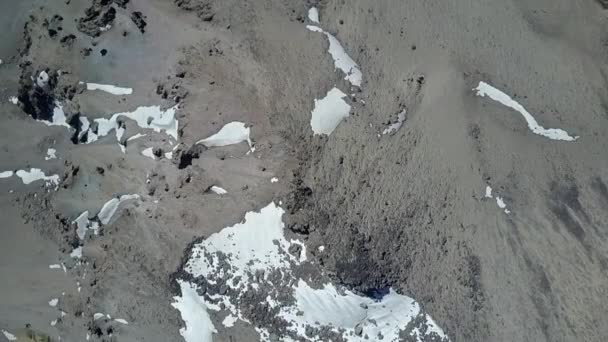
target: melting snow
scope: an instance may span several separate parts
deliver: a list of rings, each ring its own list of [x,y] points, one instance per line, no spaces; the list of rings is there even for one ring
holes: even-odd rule
[[[99,90],[115,95],[128,95],[132,94],[132,88],[121,87],[113,86],[115,85],[110,85],[94,83],[86,83],[87,89],[88,90]]]
[[[339,41],[332,35],[317,26],[311,25],[306,25],[307,29],[314,32],[320,32],[326,35],[329,41],[329,47],[328,51],[332,57],[334,61],[335,68],[340,70],[346,74],[345,79],[355,86],[361,87],[362,81],[362,74],[356,62],[348,55]]]
[[[308,16],[309,20],[315,23],[319,23],[319,13],[317,8],[315,7],[311,7],[308,12]]]
[[[222,127],[219,132],[205,139],[199,140],[196,144],[202,144],[208,147],[221,146],[225,146],[239,143],[245,141],[249,144],[250,148],[252,145],[250,138],[250,128],[245,126],[245,124],[241,122],[234,121],[227,124]]]
[[[181,291],[181,296],[172,297],[176,302],[170,304],[180,312],[182,319],[185,323],[185,327],[180,329],[180,333],[187,342],[212,342],[212,334],[217,332],[207,312],[207,307],[204,301],[196,291],[196,285],[179,280],[178,281]]]
[[[398,118],[397,122],[391,124],[385,129],[384,129],[382,133],[383,135],[392,133],[398,131],[402,125],[406,118],[406,113],[405,109],[398,114]]]
[[[17,341],[17,340],[16,336],[5,330],[1,330],[3,334],[9,342],[10,341]]]
[[[52,148],[48,148],[47,151],[45,158],[45,160],[56,159],[56,149]]]
[[[213,192],[219,195],[227,194],[227,191],[224,189],[220,187],[216,186],[213,186],[209,189]]]
[[[312,112],[311,125],[314,134],[331,134],[333,131],[344,118],[348,117],[351,107],[347,102],[342,99],[347,96],[340,89],[333,87],[324,98],[319,100],[315,99],[315,106]]]
[[[156,158],[153,152],[153,148],[151,147],[144,149],[141,153],[142,155],[152,159],[155,160],[156,160]]]
[[[105,225],[109,223],[112,218],[117,210],[120,204],[125,201],[129,200],[140,199],[139,195],[135,194],[130,195],[123,195],[118,198],[114,198],[105,203],[97,215],[101,223],[101,224]]]
[[[498,102],[521,113],[527,123],[530,130],[534,133],[548,138],[554,140],[573,141],[579,138],[576,136],[571,136],[565,131],[560,129],[550,128],[547,129],[539,125],[535,119],[522,105],[515,101],[509,96],[501,91],[484,82],[479,82],[479,85],[475,89],[477,95],[482,97],[487,96],[493,100]]]

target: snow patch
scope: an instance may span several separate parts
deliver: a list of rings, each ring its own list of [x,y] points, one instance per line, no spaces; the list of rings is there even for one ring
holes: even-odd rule
[[[88,139],[87,143],[95,142],[100,137],[108,135],[111,130],[116,130],[116,136],[119,143],[125,128],[119,127],[118,119],[122,117],[134,120],[140,128],[151,129],[158,133],[163,131],[168,135],[176,140],[178,139],[178,120],[174,117],[178,107],[177,105],[163,111],[160,106],[142,106],[137,108],[131,112],[114,113],[109,119],[99,118],[94,120],[98,125],[98,129],[96,134],[89,130],[89,134],[94,133]]]
[[[59,300],[58,298],[53,298],[55,299],[51,299],[48,303],[51,307],[55,307],[58,304]]]
[[[227,194],[227,191],[224,189],[220,187],[216,186],[213,186],[209,189],[216,194],[220,195]]]
[[[486,198],[490,198],[494,197],[492,195],[492,188],[490,186],[486,186],[485,195]]]
[[[108,224],[114,215],[118,208],[120,204],[128,200],[140,199],[140,196],[136,194],[132,194],[130,195],[123,195],[117,198],[113,198],[105,203],[97,215],[100,222],[104,225]]]
[[[12,171],[2,171],[4,172],[0,172],[0,178],[8,178],[13,176],[14,174],[14,172]]]
[[[144,137],[148,134],[144,134],[138,133],[128,138],[127,141],[131,141],[142,137]]]
[[[125,319],[117,318],[119,319],[114,319],[114,321],[125,325],[128,325],[128,323]]]
[[[315,135],[318,134],[331,134],[338,125],[344,118],[348,117],[351,107],[347,102],[342,99],[347,96],[339,89],[334,87],[329,91],[325,97],[319,100],[315,99],[315,105],[313,110],[311,113],[311,127]]]
[[[176,296],[172,298],[176,301],[171,305],[179,311],[182,319],[185,323],[185,327],[180,329],[180,333],[187,342],[212,342],[212,334],[217,332],[213,324],[207,311],[207,307],[204,301],[198,294],[196,290],[197,286],[178,279],[181,291],[181,296]]]
[[[272,177],[270,181],[272,182],[270,183],[276,183],[280,180],[276,177]]]
[[[19,102],[17,97],[13,96],[12,95],[9,99],[9,102],[15,105],[19,104],[17,103]]]
[[[69,124],[68,125],[67,120],[64,110],[63,112],[63,107],[59,102],[55,102],[55,106],[53,109],[53,115],[51,121],[43,120],[38,120],[38,119],[35,121],[41,122],[48,126],[63,126],[69,128],[71,128]]]
[[[81,258],[82,256],[82,246],[80,246],[76,248],[70,253],[70,257],[75,258]]]
[[[241,122],[234,121],[229,123],[225,125],[215,134],[205,139],[199,140],[196,144],[202,144],[208,147],[214,147],[225,146],[239,143],[247,140],[248,145],[251,147],[252,143],[250,139],[250,128],[245,126],[245,124]]]
[[[132,88],[120,87],[112,85],[93,83],[86,83],[87,89],[88,90],[100,90],[109,93],[113,95],[129,95],[133,92]]]
[[[383,135],[392,133],[398,131],[401,127],[406,118],[406,110],[404,109],[398,114],[398,118],[397,122],[391,124],[386,128],[384,129],[382,133]]]
[[[236,322],[237,320],[238,322],[238,318],[232,315],[233,314],[228,314],[230,315],[226,316],[222,323],[225,327],[233,327]]]
[[[48,186],[53,185],[58,186],[60,179],[58,175],[46,176],[44,172],[40,169],[36,168],[32,168],[28,171],[24,170],[19,170],[15,173],[22,181],[26,185],[36,181],[41,180],[45,181],[45,185]]]
[[[5,330],[1,330],[3,334],[8,341],[17,341],[17,337],[9,332]]]
[[[522,114],[528,125],[528,128],[534,133],[548,138],[553,140],[574,141],[578,139],[578,136],[571,136],[565,131],[560,129],[550,128],[547,129],[538,124],[536,120],[522,105],[515,101],[509,96],[496,88],[484,82],[479,82],[479,85],[472,90],[476,91],[476,95],[482,97],[487,96],[493,100],[498,102]]]
[[[153,152],[153,148],[151,147],[144,149],[141,153],[142,155],[152,159],[155,160],[156,160],[156,157]]]
[[[348,55],[343,47],[336,37],[320,28],[317,26],[311,25],[307,25],[306,28],[311,31],[325,34],[329,42],[329,47],[328,51],[334,60],[334,65],[336,69],[340,69],[346,76],[343,78],[348,81],[354,86],[361,87],[362,81],[362,74],[356,62]]]
[[[507,214],[511,212],[507,207],[507,206],[502,197],[496,196],[495,201],[496,199],[497,206],[501,209]],[[487,184],[485,191],[485,197],[488,198],[493,198],[493,192],[492,188],[488,185]]]
[[[309,20],[315,23],[319,23],[319,13],[317,8],[315,7],[311,7],[308,12],[308,16]]]
[[[45,160],[56,159],[56,149],[52,148],[48,148],[47,151],[45,158]]]

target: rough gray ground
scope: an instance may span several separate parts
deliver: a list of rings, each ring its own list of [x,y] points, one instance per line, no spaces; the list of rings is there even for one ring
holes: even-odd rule
[[[4,217],[0,257],[2,274],[0,328],[15,331],[29,323],[36,329],[62,340],[81,341],[89,331],[96,340],[141,341],[179,341],[180,315],[170,306],[174,275],[190,242],[241,220],[245,212],[282,198],[289,213],[287,223],[306,241],[310,251],[323,244],[327,249],[315,256],[334,279],[360,291],[391,285],[417,300],[454,341],[603,341],[608,335],[607,223],[608,195],[606,77],[607,13],[600,2],[532,1],[304,1],[292,0],[248,1],[158,0],[50,2],[32,0],[0,3],[0,22],[4,35],[0,41],[1,123],[0,171],[37,166],[68,179],[57,192],[18,183],[15,178],[0,180],[1,206]],[[129,143],[124,156],[111,136],[92,145],[73,144],[68,129],[35,123],[22,103],[33,94],[23,87],[30,75],[45,69],[69,72],[59,77],[53,95],[66,103],[66,112],[96,117],[145,105],[182,103],[179,117],[184,150],[234,119],[251,124],[257,151],[249,156],[245,145],[188,152],[183,162],[153,161],[139,154],[144,147],[167,147],[164,135],[150,135]],[[319,5],[322,26],[337,37],[363,70],[364,82],[353,103],[353,114],[328,137],[313,136],[309,125],[313,99],[323,96],[335,83],[348,89],[326,51],[327,41],[303,28],[308,7]],[[95,213],[112,195],[139,192],[143,200],[126,205],[100,236],[85,242],[83,265],[78,266],[67,256],[75,245],[72,220],[86,208]],[[519,114],[471,91],[480,80],[489,82],[519,100],[545,127],[559,127],[582,137],[574,143],[557,142],[532,134]],[[133,87],[134,94],[126,97],[81,91],[78,80]],[[376,136],[402,108],[407,109],[407,121],[396,134]],[[218,341],[254,341],[256,335],[245,327],[216,335]],[[512,213],[506,216],[491,199],[483,198],[486,184],[505,199]],[[127,319],[129,326],[92,321],[96,311]],[[221,198],[205,191],[216,183],[230,192]],[[43,161],[47,148],[53,146],[58,150],[58,160]],[[48,264],[66,261],[67,272],[49,269]],[[55,327],[49,325],[60,309],[68,313]],[[21,108],[5,100],[20,94]],[[126,122],[127,137],[140,131]],[[48,307],[49,299],[60,298],[58,309]],[[98,28],[112,22],[107,33]]]

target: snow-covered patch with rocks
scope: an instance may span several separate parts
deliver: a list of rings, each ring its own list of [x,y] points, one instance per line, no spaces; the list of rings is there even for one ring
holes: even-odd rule
[[[420,341],[425,337],[434,336],[441,340],[448,340],[444,333],[413,299],[390,290],[381,299],[362,296],[328,282],[313,286],[298,275],[299,269],[317,267],[307,262],[306,247],[301,241],[287,239],[284,234],[283,210],[273,202],[257,212],[248,212],[243,222],[225,228],[192,247],[190,259],[183,265],[183,272],[189,276],[177,280],[182,294],[175,297],[172,305],[179,310],[186,326],[179,331],[187,342],[211,341],[215,330],[210,316],[219,311],[227,312],[219,318],[225,328],[231,328],[237,320],[255,326],[261,341],[323,341],[340,339],[360,342],[368,340],[400,341],[399,335],[406,331],[416,340]],[[252,307],[258,307],[265,313],[251,314]],[[256,321],[257,314],[264,316],[264,320]]]
[[[313,111],[311,113],[311,127],[315,135],[316,134],[324,134],[328,135],[332,133],[338,125],[344,118],[348,117],[351,107],[344,99],[347,95],[339,89],[334,87],[327,94],[323,99],[315,99],[315,103]]]
[[[529,129],[534,133],[553,140],[570,141],[575,141],[579,136],[572,136],[562,129],[550,128],[543,128],[536,120],[523,106],[506,94],[498,89],[484,82],[479,82],[479,85],[472,90],[476,91],[476,95],[483,97],[487,96],[493,100],[498,102],[520,113],[526,121]]]
[[[396,122],[392,123],[386,128],[384,129],[382,133],[383,135],[390,134],[399,130],[406,119],[406,111],[404,108],[402,111],[398,113]]]

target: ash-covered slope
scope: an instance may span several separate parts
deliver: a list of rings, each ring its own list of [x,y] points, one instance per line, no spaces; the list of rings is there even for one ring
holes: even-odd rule
[[[452,339],[457,341],[570,340],[600,341],[608,334],[605,323],[607,276],[606,241],[608,164],[605,157],[607,128],[605,64],[606,14],[594,0],[579,4],[536,1],[478,2],[329,1],[321,3],[321,24],[341,40],[363,71],[362,102],[354,103],[353,114],[327,138],[314,138],[298,145],[303,163],[289,208],[292,229],[308,234],[310,251],[323,244],[326,252],[317,256],[344,283],[361,290],[395,285],[419,300]],[[543,128],[559,128],[571,134],[573,141],[553,140],[532,131],[522,114],[473,90],[481,81],[489,83],[520,103]],[[381,134],[405,108],[407,115],[398,132]],[[486,198],[486,187],[494,190]]]
[[[214,342],[330,338],[356,340],[385,336],[395,340],[439,338],[423,321],[430,316],[452,341],[602,340],[607,336],[606,211],[608,204],[606,145],[606,11],[594,0],[574,4],[566,1],[379,1],[106,0],[26,1],[0,4],[7,39],[0,39],[2,94],[0,126],[5,147],[0,152],[0,206],[5,213],[0,270],[11,277],[0,293],[0,330],[19,334],[26,322],[43,334],[64,340],[178,341],[185,331],[212,337]],[[256,268],[256,258],[240,258],[243,251],[268,246],[282,266],[246,283],[235,272]],[[416,308],[386,330],[377,331],[369,314],[385,315],[383,295]],[[252,247],[246,237],[226,259],[214,247],[228,248],[239,235],[226,236],[229,227],[280,228]],[[223,260],[199,273],[184,266],[196,250],[208,260]],[[247,224],[241,219],[258,215],[272,203],[276,226]],[[191,318],[180,309],[204,299],[219,307]],[[35,169],[60,178],[48,188],[39,180],[25,183]],[[189,319],[217,330],[192,329]],[[315,310],[324,305],[344,310]],[[140,108],[163,109],[142,114]],[[20,284],[43,283],[30,289]]]

